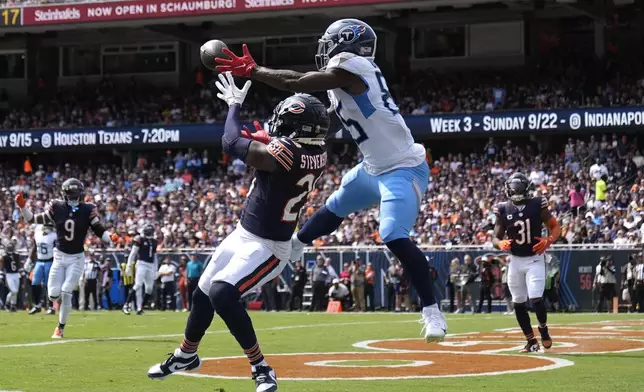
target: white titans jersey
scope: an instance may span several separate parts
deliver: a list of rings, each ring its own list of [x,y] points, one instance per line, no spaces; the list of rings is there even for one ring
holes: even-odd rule
[[[402,167],[414,167],[420,165],[425,159],[426,153],[423,146],[415,143],[410,131],[399,111],[388,90],[386,82],[380,70],[372,60],[349,53],[341,53],[330,59],[327,68],[339,68],[359,76],[367,86],[367,90],[359,95],[353,95],[341,89],[334,89],[329,91],[329,97],[333,107],[344,126],[351,134],[364,157],[363,165],[368,174],[377,175]]]
[[[39,226],[35,232],[35,236],[36,248],[38,260],[49,260],[53,258],[54,249],[57,236],[56,232],[52,231],[46,234],[43,233],[42,226]]]

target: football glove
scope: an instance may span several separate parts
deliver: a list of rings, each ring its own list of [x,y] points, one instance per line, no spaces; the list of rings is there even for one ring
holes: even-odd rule
[[[242,48],[243,54],[240,58],[227,48],[223,48],[222,51],[229,56],[229,59],[221,58],[215,58],[215,62],[221,64],[216,66],[216,70],[223,72],[231,72],[234,76],[250,78],[252,70],[257,66],[255,61],[250,53],[246,44],[243,44]]]
[[[215,84],[220,92],[216,96],[226,102],[229,106],[235,104],[242,105],[251,86],[251,81],[247,81],[240,90],[235,84],[233,76],[231,72],[227,72],[224,74],[218,74],[219,80]]]
[[[243,128],[241,132],[242,136],[247,139],[250,139],[266,144],[270,143],[271,138],[267,132],[263,129],[261,125],[258,121],[254,121],[253,124],[256,130],[256,133],[251,133],[249,129],[245,126]]]
[[[533,246],[532,250],[536,253],[540,255],[544,253],[552,244],[554,241],[553,237],[550,236],[546,238],[536,237],[535,237],[539,242]]]
[[[15,201],[19,208],[22,209],[26,206],[26,201],[22,193],[18,193],[15,197]]]
[[[510,251],[511,249],[512,240],[500,240],[498,244],[500,250],[505,251]]]

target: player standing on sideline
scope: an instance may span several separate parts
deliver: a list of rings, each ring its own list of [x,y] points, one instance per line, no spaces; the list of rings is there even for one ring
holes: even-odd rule
[[[63,200],[51,200],[43,213],[34,214],[26,205],[26,201],[22,193],[16,194],[15,201],[26,222],[40,224],[51,224],[56,228],[57,238],[57,245],[54,251],[54,258],[49,277],[48,292],[49,298],[53,301],[60,299],[59,324],[55,329],[52,338],[62,338],[65,325],[72,307],[72,292],[78,283],[84,267],[84,242],[89,228],[106,243],[111,244],[119,239],[116,233],[109,233],[100,221],[95,205],[83,202],[84,194],[84,186],[82,182],[74,178],[70,178],[62,184],[62,192]]]
[[[251,320],[239,299],[277,277],[286,265],[291,251],[291,237],[296,227],[301,210],[316,182],[326,168],[327,158],[324,142],[329,126],[329,119],[325,106],[316,98],[307,94],[296,94],[278,103],[269,122],[269,135],[264,132],[264,143],[243,138],[239,116],[240,110],[251,83],[247,81],[241,90],[236,87],[231,73],[219,74],[218,97],[227,102],[229,107],[222,144],[224,152],[245,162],[256,169],[238,226],[218,247],[201,277],[194,295],[183,342],[166,361],[150,367],[148,377],[161,379],[177,371],[199,369],[201,365],[197,352],[200,341],[211,323],[215,312],[222,318],[249,360],[257,392],[277,392],[277,382],[275,373],[265,360],[259,345]],[[269,143],[268,135],[274,137]]]
[[[5,302],[5,309],[10,312],[17,312],[16,305],[20,289],[20,283],[21,275],[25,273],[19,256],[15,251],[14,243],[8,243],[5,248],[5,255],[3,255],[2,259],[8,290]]]
[[[43,301],[49,302],[47,298],[43,298],[42,291],[42,285],[48,286],[48,280],[49,274],[53,261],[54,250],[56,241],[56,234],[52,225],[38,225],[35,231],[34,238],[34,246],[30,253],[30,260],[37,260],[35,266],[32,284],[32,298],[33,306],[29,313],[31,315],[41,312],[41,305]],[[55,310],[50,306],[47,314],[55,314]]]
[[[134,275],[132,270],[127,270],[127,261],[120,264],[121,270],[121,277],[125,291],[125,299],[122,310],[125,314],[129,315],[132,308],[132,303],[135,298],[135,291],[133,290],[134,280]],[[134,303],[134,307],[136,308],[136,303]],[[136,268],[136,264],[132,267]]]
[[[131,274],[134,263],[136,262],[136,270],[133,291],[136,295],[137,315],[142,315],[144,307],[153,291],[158,268],[157,251],[157,241],[154,237],[154,227],[148,223],[143,230],[143,237],[136,235],[132,242],[132,248],[127,261],[126,269],[126,273]],[[126,314],[130,314],[124,305],[123,312]],[[143,286],[145,286],[145,295],[143,295]],[[127,298],[130,299],[129,293]]]
[[[503,251],[510,251],[511,255],[508,270],[508,284],[514,306],[516,318],[527,340],[527,344],[520,352],[538,352],[540,348],[537,340],[534,336],[526,302],[530,300],[537,316],[543,348],[549,349],[552,345],[552,340],[549,334],[547,324],[547,313],[543,297],[546,275],[546,249],[559,238],[561,230],[559,223],[549,212],[547,199],[540,197],[529,197],[533,184],[523,173],[513,173],[505,184],[505,194],[511,200],[494,206],[496,219],[493,242],[494,247]],[[546,238],[535,236],[541,234],[542,224],[546,224],[550,235]],[[504,239],[507,232],[508,240]]]
[[[223,49],[230,59],[217,58],[217,71],[231,71],[233,75],[260,81],[280,90],[309,93],[326,90],[334,110],[342,124],[351,134],[364,157],[363,161],[344,176],[341,186],[293,237],[292,261],[301,259],[305,245],[317,238],[334,232],[349,214],[380,203],[380,236],[391,252],[401,261],[423,304],[422,321],[426,341],[442,341],[447,331],[446,320],[437,305],[432,289],[433,285],[427,261],[423,253],[410,238],[410,230],[415,224],[422,198],[429,181],[429,169],[425,160],[426,152],[422,145],[416,144],[388,89],[381,71],[374,61],[377,37],[374,31],[368,24],[356,19],[341,19],[330,25],[320,40],[316,57],[317,72],[301,73],[289,70],[276,70],[258,66],[244,44],[243,56],[239,57],[227,49]]]

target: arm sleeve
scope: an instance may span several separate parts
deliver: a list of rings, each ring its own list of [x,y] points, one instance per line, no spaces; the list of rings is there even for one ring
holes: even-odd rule
[[[130,269],[134,262],[139,251],[139,246],[135,243],[133,243],[132,248],[128,257],[126,268],[129,269]]]
[[[26,207],[22,209],[22,214],[25,220],[30,223],[43,224],[54,224],[54,204],[51,200],[47,205],[44,212],[35,215]]]
[[[241,124],[239,120],[239,114],[241,106],[233,103],[229,108],[224,130],[224,134],[222,138],[222,149],[227,154],[239,158],[244,161],[245,161],[251,141],[250,139],[246,139],[241,136]]]
[[[92,231],[97,237],[102,238],[104,233],[105,233],[106,229],[102,223],[100,221],[100,217],[99,219],[98,214],[96,206],[92,205],[91,206],[91,210],[89,220],[90,218],[90,226]]]

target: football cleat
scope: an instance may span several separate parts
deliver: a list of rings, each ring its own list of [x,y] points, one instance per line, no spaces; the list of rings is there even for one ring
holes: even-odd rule
[[[122,308],[122,312],[127,315],[130,315],[130,311],[128,310],[127,306],[125,306]]]
[[[188,354],[184,353],[178,348],[172,353],[169,356],[164,362],[154,365],[149,369],[147,374],[150,379],[158,379],[160,380],[176,372],[193,370],[198,371],[201,367],[202,361],[197,354]]]
[[[552,339],[549,334],[548,328],[547,326],[543,328],[542,327],[538,327],[541,336],[542,346],[543,344],[544,349],[550,349],[552,346]]]
[[[277,381],[276,376],[274,371],[271,367],[267,366],[256,366],[252,374],[252,378],[255,382],[256,388],[256,392],[274,392],[278,390],[277,385]]]
[[[15,313],[17,312],[17,310],[15,306],[13,306],[9,308],[8,312]]]
[[[527,342],[526,346],[521,350],[520,349],[520,353],[535,353],[540,351],[540,347],[537,340],[535,339],[531,339],[531,340]]]
[[[52,336],[53,339],[59,339],[63,338],[63,330],[58,327],[57,326]]]
[[[135,313],[138,315],[143,315],[144,313],[144,311],[143,310],[139,310]]]
[[[49,308],[46,313],[48,315],[55,315],[56,313],[56,312],[53,308]]]
[[[29,312],[28,314],[31,315],[38,313],[42,312],[41,311],[41,308],[37,307],[32,307],[32,308]]]
[[[424,334],[425,342],[436,342],[443,341],[447,332],[447,325],[446,320],[443,314],[436,305],[424,307],[422,313],[422,317],[419,321],[420,324],[424,324],[421,334]]]

